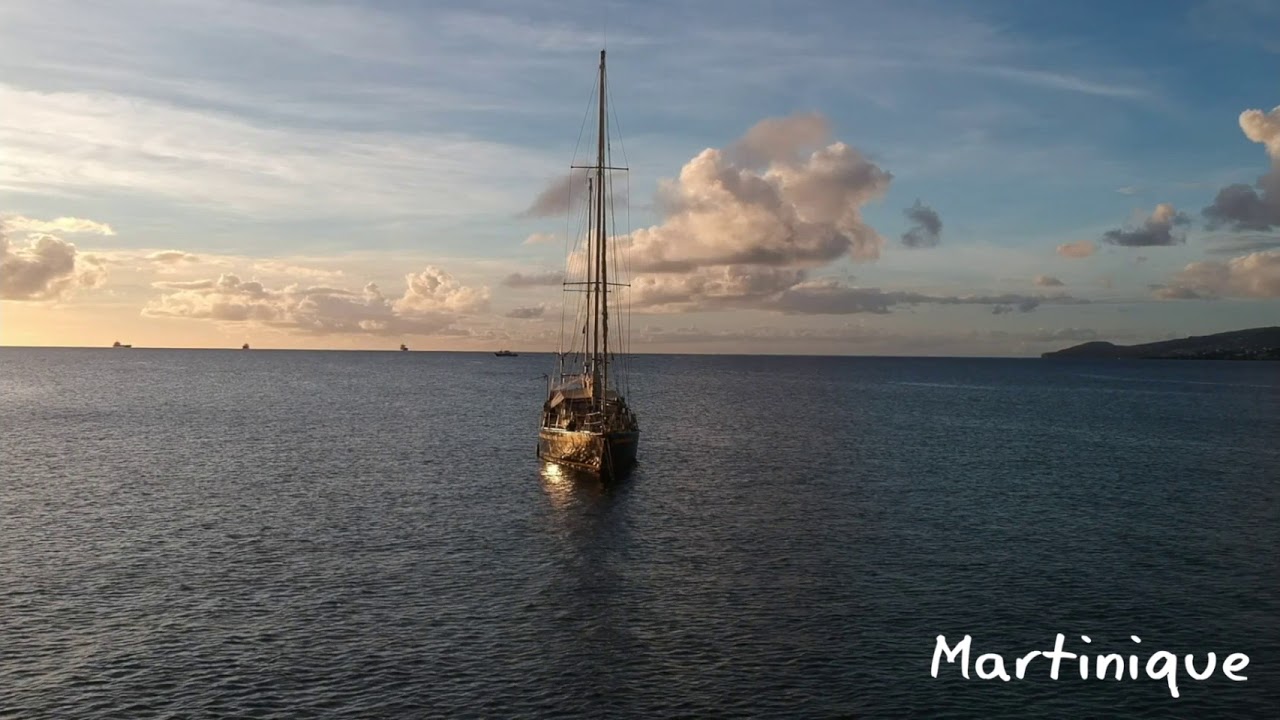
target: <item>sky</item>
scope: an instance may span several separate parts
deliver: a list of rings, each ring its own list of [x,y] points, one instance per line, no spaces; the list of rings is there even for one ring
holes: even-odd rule
[[[630,167],[615,245],[630,259],[631,348],[638,352],[1025,356],[1096,339],[1125,344],[1280,323],[1280,34],[1280,5],[1266,0],[979,2],[543,2],[251,2],[247,0],[8,0],[0,12],[0,345],[224,347],[461,350],[554,350],[558,339],[569,221],[556,201],[591,106],[599,48],[607,46],[615,151]]]

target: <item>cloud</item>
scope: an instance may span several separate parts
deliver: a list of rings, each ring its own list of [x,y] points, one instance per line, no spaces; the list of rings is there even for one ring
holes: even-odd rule
[[[179,250],[164,250],[148,254],[145,259],[152,262],[164,265],[177,265],[183,263],[196,263],[200,260],[199,256]]]
[[[330,270],[304,266],[276,260],[260,260],[253,263],[253,270],[263,274],[293,278],[307,278],[319,281],[333,281],[343,278],[345,273],[341,270]]]
[[[971,67],[941,68],[944,69],[967,70],[1006,78],[1041,87],[1112,98],[1140,99],[1149,97],[1153,94],[1149,88],[1093,81],[1073,76],[1038,70],[1003,67],[992,67],[975,66]]]
[[[1256,109],[1244,111],[1239,118],[1240,127],[1249,140],[1264,145],[1271,164],[1269,172],[1258,179],[1255,187],[1242,184],[1233,184],[1220,190],[1211,205],[1202,211],[1210,229],[1226,227],[1236,230],[1249,230],[1264,231],[1280,225],[1280,106],[1266,113]]]
[[[1058,245],[1056,251],[1058,255],[1069,258],[1078,259],[1091,256],[1096,250],[1096,246],[1094,242],[1090,240],[1082,240],[1074,242],[1065,243]]]
[[[548,183],[535,199],[530,206],[520,213],[518,217],[529,218],[560,217],[582,206],[588,198],[588,178],[593,178],[594,174],[586,170],[578,169]],[[605,177],[611,196],[609,202],[619,203],[627,201],[625,193],[621,188],[613,188],[611,178]]]
[[[556,271],[524,274],[519,272],[508,274],[502,281],[502,285],[514,288],[543,286],[554,286],[561,285],[565,279],[563,273]]]
[[[38,233],[29,236],[26,246],[14,246],[0,228],[0,299],[19,301],[57,300],[66,297],[77,288],[92,288],[101,286],[105,281],[106,274],[101,259],[91,256],[78,256],[76,246],[50,234]]]
[[[1280,298],[1280,250],[1257,252],[1234,258],[1226,262],[1208,261],[1194,262],[1189,264],[1166,284],[1155,288],[1154,295],[1162,299],[1209,299],[1221,297],[1248,298]]]
[[[796,164],[801,160],[799,153],[805,150],[817,150],[830,137],[830,123],[821,114],[810,112],[779,118],[768,118],[759,122],[747,131],[743,136],[730,146],[729,151],[735,162],[745,167],[766,167],[773,164]]]
[[[419,273],[406,275],[407,288],[400,298],[393,300],[384,296],[373,282],[359,291],[327,287],[304,287],[296,284],[277,289],[268,288],[258,281],[246,281],[233,274],[222,274],[215,280],[152,283],[155,288],[169,291],[148,304],[143,310],[144,316],[197,319],[237,323],[246,322],[312,334],[358,333],[380,335],[464,335],[468,333],[455,325],[460,315],[483,310],[488,303],[488,290],[459,286],[449,274],[435,267],[428,267]]]
[[[524,245],[546,244],[553,242],[557,239],[556,235],[549,233],[532,233],[523,242]]]
[[[396,311],[410,313],[435,312],[445,312],[469,314],[488,311],[489,291],[486,287],[477,289],[460,285],[450,274],[434,266],[429,266],[420,273],[405,275],[407,288],[403,296],[395,302]]]
[[[1064,284],[1061,280],[1055,277],[1041,274],[1043,275],[1037,275],[1034,279],[1034,285],[1042,287],[1050,287],[1063,286]]]
[[[804,154],[825,132],[825,122],[810,114],[761,121],[727,150],[706,149],[684,165],[678,177],[661,183],[657,200],[664,216],[661,224],[634,231],[628,239],[632,266],[639,272],[687,272],[706,267],[750,264],[780,267],[818,266],[842,257],[864,260],[876,259],[885,241],[861,219],[861,206],[885,194],[892,177],[845,143],[836,142]]]
[[[198,290],[214,288],[218,281],[206,279],[204,280],[182,281],[158,281],[151,283],[152,287],[157,289],[174,290]]]
[[[1050,296],[1028,296],[1010,293],[997,295],[932,295],[906,291],[885,291],[875,288],[854,288],[844,286],[834,281],[825,280],[803,283],[783,293],[777,303],[777,309],[790,314],[841,314],[863,312],[885,313],[900,305],[910,306],[924,304],[951,305],[990,305],[994,314],[1009,312],[1031,312],[1042,304],[1083,304],[1089,302],[1066,295]]]
[[[1041,330],[1020,335],[1020,338],[1033,342],[1087,342],[1097,340],[1099,336],[1097,330],[1081,328],[1064,328],[1056,330]]]
[[[1175,226],[1190,224],[1190,219],[1183,213],[1178,212],[1171,204],[1162,203],[1157,205],[1149,217],[1138,228],[1110,230],[1104,234],[1103,241],[1109,244],[1128,247],[1167,246],[1185,242],[1185,237],[1174,235],[1172,231]]]
[[[769,308],[787,314],[798,315],[827,314],[888,313],[898,301],[894,293],[886,293],[876,288],[848,287],[834,280],[823,279],[803,282],[785,290],[776,296],[769,298],[766,304]]]
[[[539,305],[535,306],[517,307],[507,312],[504,317],[518,319],[537,319],[543,317],[545,310],[545,306]]]
[[[765,305],[769,299],[803,281],[805,276],[802,270],[762,266],[730,265],[702,269],[686,274],[659,274],[639,276],[632,281],[630,290],[633,307],[659,311],[664,310],[679,311],[727,309]]]
[[[1206,296],[1188,287],[1180,286],[1169,286],[1161,284],[1151,285],[1153,292],[1153,296],[1159,299],[1170,300],[1197,299],[1213,299],[1214,296]]]
[[[764,326],[735,329],[713,329],[690,325],[671,328],[658,325],[646,325],[636,332],[636,342],[646,345],[732,345],[746,342],[748,347],[757,347],[762,343],[777,344],[778,348],[811,352],[843,346],[864,351],[900,354],[905,353],[988,354],[995,348],[1027,352],[1018,345],[1070,344],[1102,339],[1103,333],[1089,328],[1040,329],[1027,331],[998,330],[982,332],[974,330],[956,332],[903,334],[857,323],[850,323],[837,327]],[[1138,337],[1133,331],[1107,331],[1106,337],[1113,340]],[[1037,347],[1030,351],[1038,354],[1043,348]]]
[[[791,315],[838,315],[863,313],[886,314],[898,307],[926,304],[947,305],[990,305],[997,315],[1009,311],[1030,312],[1042,304],[1081,304],[1087,301],[1069,296],[1030,296],[1015,294],[985,295],[933,295],[907,291],[888,291],[872,287],[854,287],[832,278],[807,279],[803,270],[757,266],[721,266],[683,275],[665,274],[642,276],[632,282],[632,305],[638,310],[652,312],[694,312],[743,309],[768,311]]]
[[[91,220],[73,217],[59,217],[52,220],[45,221],[29,218],[19,215],[3,217],[3,224],[11,230],[30,232],[59,233],[75,233],[98,234],[108,236],[115,236],[115,232],[109,225]]]
[[[900,238],[904,246],[911,248],[927,248],[936,247],[940,242],[940,235],[942,228],[942,222],[936,211],[917,200],[913,206],[903,211],[907,218],[913,223],[913,227]]]
[[[239,116],[206,102],[184,106],[126,92],[43,92],[0,83],[0,107],[16,109],[5,114],[5,162],[0,167],[0,188],[34,195],[126,193],[183,204],[273,218],[321,218],[436,217],[481,212],[509,212],[527,178],[551,160],[537,151],[476,138],[463,131],[391,131],[382,123],[360,126],[347,122],[278,124],[260,106]]]
[[[909,339],[899,334],[878,329],[849,325],[838,327],[795,327],[760,326],[742,329],[708,329],[695,326],[683,326],[672,328],[656,325],[646,325],[637,331],[637,341],[644,344],[693,343],[712,343],[761,342],[778,343],[784,346],[806,341],[821,341],[841,343],[882,343],[888,341]]]
[[[575,185],[580,186],[585,183],[582,173],[570,173],[549,183],[537,196],[530,206],[521,213],[522,217],[530,218],[560,216],[566,214],[573,202],[580,202],[586,193],[584,186],[578,189],[582,197],[575,197],[573,190]]]
[[[1215,255],[1237,255],[1260,251],[1280,248],[1280,236],[1256,235],[1215,239],[1206,250],[1207,253]]]

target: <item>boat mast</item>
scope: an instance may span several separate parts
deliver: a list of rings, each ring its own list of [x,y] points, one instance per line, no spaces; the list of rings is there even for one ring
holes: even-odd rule
[[[595,380],[593,343],[597,342],[595,335],[598,329],[594,326],[596,315],[596,257],[594,228],[595,222],[595,176],[587,175],[587,200],[588,214],[586,263],[587,261],[586,288],[587,315],[583,328],[584,343],[583,348],[583,371],[591,373],[591,380]],[[591,353],[590,361],[585,357],[590,349]]]
[[[604,176],[606,164],[606,52],[602,49],[600,55],[600,71],[598,139],[596,175],[596,260],[595,284],[597,312],[593,367],[597,375],[593,384],[593,393],[597,392],[602,411],[607,399],[608,363],[608,283],[605,244],[606,240],[605,215],[605,183]]]

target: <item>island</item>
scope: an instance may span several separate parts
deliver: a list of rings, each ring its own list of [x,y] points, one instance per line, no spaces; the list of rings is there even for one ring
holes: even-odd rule
[[[1280,360],[1280,325],[1234,331],[1134,345],[1124,346],[1102,341],[1089,342],[1060,350],[1043,353],[1041,358],[1128,359],[1190,359],[1213,360]]]

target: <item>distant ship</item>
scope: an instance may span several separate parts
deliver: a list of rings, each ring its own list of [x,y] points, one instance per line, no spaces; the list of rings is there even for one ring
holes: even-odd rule
[[[251,346],[247,343],[246,343],[242,345],[241,349],[244,350],[249,350]]]
[[[123,344],[118,341],[115,341],[112,346],[114,348],[121,348],[125,349],[132,348],[132,344]]]
[[[604,478],[624,473],[635,463],[640,433],[638,420],[623,394],[627,386],[625,357],[614,358],[615,352],[627,353],[627,306],[612,289],[626,287],[612,271],[621,264],[613,262],[609,240],[613,205],[611,171],[620,170],[609,161],[605,51],[600,52],[596,162],[584,168],[587,172],[586,232],[581,255],[586,272],[582,282],[566,282],[565,292],[575,292],[578,311],[567,316],[577,318],[571,331],[561,327],[561,343],[555,373],[549,380],[538,437],[537,456],[541,460],[582,470]],[[624,321],[611,338],[610,318],[619,315]]]
[[[401,352],[402,351],[408,351],[409,349],[405,344],[401,344],[399,348]]]
[[[494,353],[495,356],[502,357],[516,357],[519,355],[517,353],[507,350],[499,350]]]

